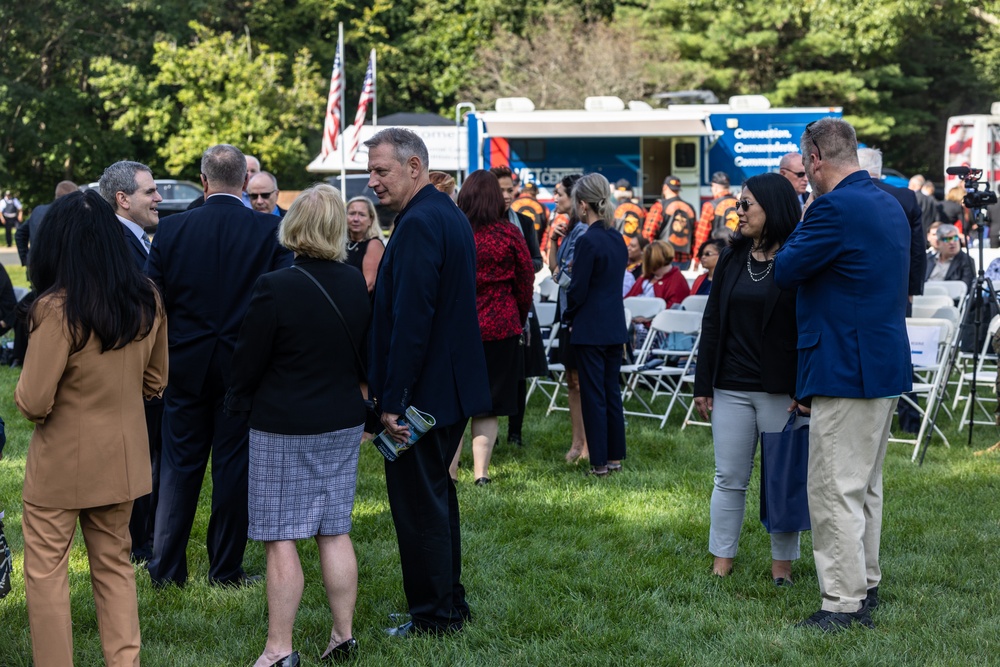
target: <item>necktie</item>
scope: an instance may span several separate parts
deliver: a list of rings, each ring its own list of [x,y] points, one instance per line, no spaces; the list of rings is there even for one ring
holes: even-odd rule
[[[151,247],[151,243],[147,235],[143,234],[140,239],[147,253],[149,253]]]

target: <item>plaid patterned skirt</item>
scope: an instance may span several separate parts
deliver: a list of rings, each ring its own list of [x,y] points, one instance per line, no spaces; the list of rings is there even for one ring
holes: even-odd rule
[[[305,539],[320,535],[349,534],[355,494],[358,461],[363,425],[351,428],[315,435],[281,435],[251,429],[249,441],[249,538],[258,541],[272,541]]]

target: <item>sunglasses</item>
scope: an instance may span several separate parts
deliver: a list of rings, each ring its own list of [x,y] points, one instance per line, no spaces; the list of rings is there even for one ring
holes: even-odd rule
[[[816,150],[817,156],[821,161],[822,159],[821,149],[815,139],[812,135],[811,128],[819,121],[812,121],[806,126],[805,131]]]
[[[258,198],[269,199],[274,193],[274,191],[263,193],[248,193],[248,198],[252,200]]]
[[[939,237],[939,242],[956,242],[960,241],[960,237],[957,235],[952,235],[954,236]]]
[[[736,202],[736,208],[738,212],[741,208],[744,212],[748,211],[749,207],[754,203],[747,199],[743,199]]]
[[[806,171],[794,171],[788,168],[780,168],[779,171],[787,171],[792,174],[798,178],[802,178],[806,177],[807,173]]]

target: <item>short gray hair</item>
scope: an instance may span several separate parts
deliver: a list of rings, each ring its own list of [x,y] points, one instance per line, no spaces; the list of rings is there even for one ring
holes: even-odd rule
[[[611,199],[611,191],[609,182],[603,175],[596,173],[589,173],[577,180],[572,189],[572,199],[576,208],[583,204],[600,216],[606,229],[615,223],[615,207]]]
[[[808,160],[810,152],[816,152],[821,159],[835,165],[846,166],[857,166],[858,162],[857,153],[857,137],[853,127],[841,118],[827,117],[809,124],[801,136],[800,145],[804,160]]]
[[[201,172],[209,182],[217,186],[232,188],[242,188],[245,181],[247,172],[245,155],[237,147],[227,144],[218,144],[207,149],[203,154],[201,162]]]
[[[122,192],[128,195],[133,195],[138,188],[136,174],[141,171],[148,172],[152,177],[152,172],[149,167],[139,162],[123,160],[115,163],[105,169],[99,181],[99,190],[102,198],[108,202],[117,212],[118,208],[116,198],[117,192]]]
[[[393,146],[396,160],[402,164],[406,163],[410,158],[415,156],[420,160],[423,170],[427,172],[429,159],[427,147],[423,140],[412,131],[398,127],[389,127],[378,132],[363,143],[367,148],[372,149],[385,144]]]
[[[874,178],[881,178],[882,168],[882,154],[881,150],[874,148],[859,148],[857,151],[858,160],[860,168],[867,171]]]
[[[279,190],[278,184],[277,180],[275,176],[269,172],[263,171],[259,171],[250,178],[250,181],[260,176],[264,176],[269,178],[275,190]]]

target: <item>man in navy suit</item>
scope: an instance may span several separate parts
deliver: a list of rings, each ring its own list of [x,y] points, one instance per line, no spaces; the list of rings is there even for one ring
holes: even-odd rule
[[[131,161],[119,161],[108,167],[101,176],[99,187],[102,197],[111,204],[122,226],[123,239],[129,249],[130,255],[141,272],[144,268],[151,244],[145,229],[157,226],[159,221],[157,206],[162,200],[149,167],[140,163]],[[163,402],[162,398],[154,398],[145,402],[145,414],[149,443],[152,477],[152,493],[135,500],[129,527],[132,543],[131,558],[136,562],[152,559],[154,523],[159,487],[159,472],[161,455]]]
[[[241,568],[247,538],[248,428],[245,418],[223,413],[223,402],[229,383],[231,358],[253,287],[259,275],[291,265],[292,254],[277,243],[278,217],[245,207],[240,199],[247,181],[247,168],[243,153],[231,145],[221,144],[209,148],[201,159],[201,178],[206,197],[204,206],[168,217],[160,223],[147,260],[146,272],[159,285],[169,321],[170,378],[165,395],[160,491],[155,524],[154,557],[147,567],[155,585],[185,584],[187,576],[186,548],[207,463],[212,458],[213,494],[208,534],[209,579],[212,584],[239,585],[255,581]]]
[[[385,463],[387,490],[399,546],[404,588],[412,620],[386,632],[403,638],[417,632],[443,633],[460,630],[470,614],[461,580],[461,546],[456,489],[448,471],[469,417],[490,411],[491,401],[476,308],[475,244],[470,223],[452,200],[429,184],[427,147],[417,135],[401,128],[387,128],[367,140],[369,184],[382,204],[398,212],[394,231],[382,258],[375,290],[371,333],[369,381],[372,393],[381,402],[383,425],[396,442],[405,442],[411,431],[399,418],[410,405],[436,417],[436,427],[394,461]]]
[[[797,395],[800,401],[811,401],[808,494],[815,560],[822,597],[822,609],[798,625],[834,632],[858,623],[873,628],[870,610],[878,604],[878,587],[881,576],[878,558],[882,515],[882,467],[892,416],[900,394],[911,389],[910,351],[905,327],[911,234],[899,202],[877,188],[867,173],[859,169],[855,129],[839,118],[824,118],[807,126],[801,140],[802,155],[816,199],[774,260],[775,281],[782,290],[797,287],[798,350]]]

